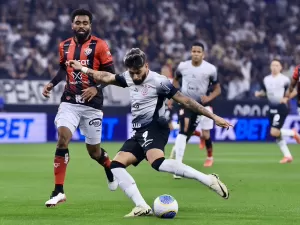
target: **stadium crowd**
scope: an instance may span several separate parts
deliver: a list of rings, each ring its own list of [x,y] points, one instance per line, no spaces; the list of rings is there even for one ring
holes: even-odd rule
[[[179,62],[189,58],[191,44],[196,41],[204,43],[206,50],[206,59],[218,67],[219,79],[222,85],[222,97],[229,99],[237,99],[254,96],[254,91],[258,89],[262,78],[269,73],[269,63],[272,58],[278,58],[282,60],[284,67],[283,73],[290,76],[295,65],[300,62],[300,6],[297,0],[135,0],[98,0],[87,0],[83,1],[71,0],[62,1],[58,0],[2,0],[0,4],[0,78],[19,79],[49,79],[55,75],[58,67],[58,46],[59,42],[71,36],[70,13],[77,8],[86,8],[92,11],[94,16],[93,27],[93,34],[106,40],[111,48],[114,57],[116,71],[120,73],[123,69],[122,58],[127,50],[134,46],[139,47],[147,53],[152,70],[165,73],[171,78]]]

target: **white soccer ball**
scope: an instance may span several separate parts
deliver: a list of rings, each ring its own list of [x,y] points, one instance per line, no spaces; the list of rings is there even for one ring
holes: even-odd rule
[[[178,204],[175,198],[170,195],[165,194],[156,198],[154,202],[153,209],[155,216],[159,217],[160,218],[167,218],[171,219],[175,217],[178,212]]]

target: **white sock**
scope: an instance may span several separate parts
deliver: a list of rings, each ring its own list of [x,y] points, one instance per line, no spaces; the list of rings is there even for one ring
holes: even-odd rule
[[[211,181],[210,176],[207,175],[199,171],[195,170],[195,169],[180,162],[176,160],[170,159],[165,159],[159,168],[159,171],[163,172],[167,172],[180,176],[191,179],[193,179],[197,180],[203,184],[207,186],[209,186],[211,185]]]
[[[178,134],[175,141],[176,158],[177,161],[182,162],[183,160],[183,158],[186,146],[186,142],[187,136],[182,134]]]
[[[293,137],[295,134],[294,130],[290,129],[280,129],[281,135],[284,136],[288,136]]]
[[[128,173],[126,169],[122,168],[113,168],[111,170],[114,176],[118,182],[119,186],[125,193],[135,204],[137,206],[149,207],[148,206],[148,205],[145,201],[140,192],[132,176]]]
[[[284,156],[285,157],[292,157],[288,147],[285,140],[283,139],[277,139],[276,141],[280,149]]]

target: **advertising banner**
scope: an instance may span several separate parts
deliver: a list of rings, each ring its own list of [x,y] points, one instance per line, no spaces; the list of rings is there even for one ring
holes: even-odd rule
[[[47,119],[45,113],[0,113],[0,143],[42,143],[47,141]]]

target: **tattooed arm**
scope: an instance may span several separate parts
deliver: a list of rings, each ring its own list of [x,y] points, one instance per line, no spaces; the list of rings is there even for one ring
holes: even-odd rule
[[[92,77],[96,82],[104,84],[110,84],[118,86],[122,86],[116,79],[116,75],[105,71],[96,71],[86,67],[83,67],[78,61],[74,60],[70,60],[68,63],[68,66],[70,66],[76,70],[80,70],[83,73],[87,75]]]
[[[177,102],[181,104],[186,108],[188,108],[197,113],[201,115],[203,115],[215,121],[217,126],[228,128],[232,126],[232,125],[222,118],[214,114],[209,111],[203,106],[197,102],[195,100],[184,95],[179,91],[172,97],[176,102]]]

